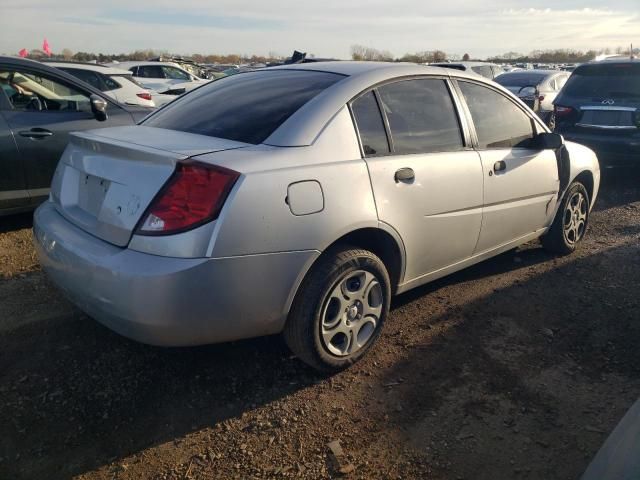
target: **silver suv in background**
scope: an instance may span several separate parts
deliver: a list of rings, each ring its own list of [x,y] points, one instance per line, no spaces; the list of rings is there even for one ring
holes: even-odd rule
[[[493,79],[504,72],[504,68],[500,65],[484,62],[462,61],[460,62],[442,62],[429,64],[432,66],[450,68],[462,71],[473,72],[486,78]]]
[[[570,75],[568,72],[553,70],[521,70],[504,73],[498,76],[495,81],[516,95],[531,106],[534,102],[538,106],[535,110],[542,119],[548,124],[553,113],[554,107],[553,103],[559,92],[567,81]]]

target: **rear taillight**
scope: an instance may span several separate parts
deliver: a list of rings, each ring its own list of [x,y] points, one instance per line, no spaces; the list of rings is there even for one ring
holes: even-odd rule
[[[554,108],[554,110],[556,117],[565,117],[569,115],[573,112],[573,108],[557,105]]]
[[[176,170],[151,203],[141,221],[137,230],[137,234],[150,235],[164,235],[177,233],[194,228],[217,218],[230,191],[240,174],[234,171],[221,167],[192,162],[178,163]]]
[[[545,96],[546,95],[539,95],[538,99],[541,103],[544,100]]]
[[[152,100],[152,97],[150,93],[146,92],[141,92],[143,93],[137,93],[136,95],[140,98],[150,101]]]

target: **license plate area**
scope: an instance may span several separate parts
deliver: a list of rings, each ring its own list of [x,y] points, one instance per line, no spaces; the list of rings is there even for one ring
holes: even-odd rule
[[[583,107],[579,126],[600,128],[623,129],[635,128],[635,109],[627,108],[613,108],[609,109],[605,108],[587,107]]]
[[[78,207],[94,217],[97,217],[99,213],[110,186],[111,182],[102,178],[81,172],[79,179],[78,198]]]

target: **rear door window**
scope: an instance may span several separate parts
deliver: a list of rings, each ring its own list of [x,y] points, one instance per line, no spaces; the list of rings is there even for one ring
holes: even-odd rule
[[[371,91],[364,94],[354,101],[351,106],[358,130],[364,154],[368,157],[378,155],[388,154],[390,151],[383,121],[374,93]]]
[[[396,82],[382,86],[378,89],[384,110],[388,120],[393,143],[394,153],[400,154],[451,151],[463,149],[463,139],[458,119],[449,90],[444,80],[438,79],[417,79]]]
[[[513,147],[528,148],[534,135],[532,120],[524,112],[505,96],[489,88],[471,82],[459,81],[459,85],[471,114],[478,138],[479,148],[484,149],[509,148]]]
[[[303,105],[329,87],[345,77],[334,73],[297,70],[265,70],[238,74],[212,82],[175,100],[142,123],[147,126],[182,131],[254,144],[262,143],[283,123]]]

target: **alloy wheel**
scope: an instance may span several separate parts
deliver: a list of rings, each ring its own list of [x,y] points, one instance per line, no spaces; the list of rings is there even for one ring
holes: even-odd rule
[[[565,239],[569,245],[574,245],[581,240],[585,232],[588,212],[587,201],[583,193],[577,190],[570,198],[566,205],[563,221],[563,230]]]
[[[351,355],[365,347],[378,327],[383,310],[384,299],[382,286],[374,274],[364,270],[350,271],[342,277],[333,287],[326,299],[322,310],[320,332],[323,345],[328,352],[339,357]]]

